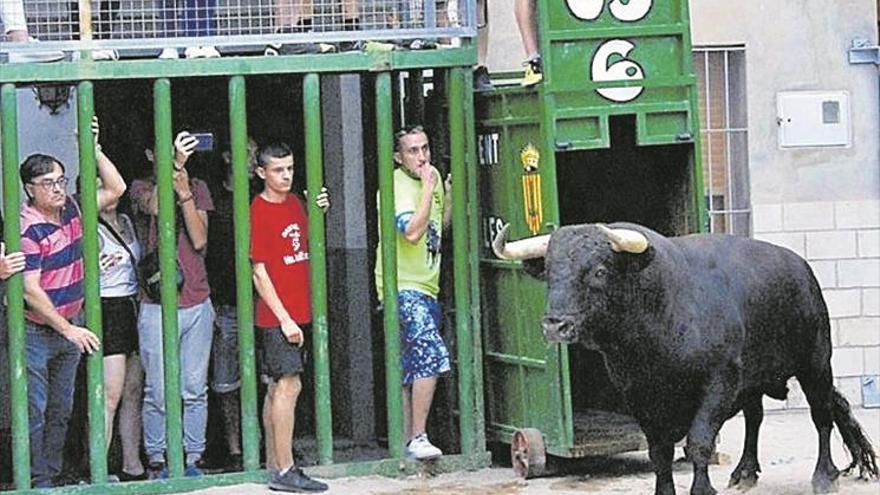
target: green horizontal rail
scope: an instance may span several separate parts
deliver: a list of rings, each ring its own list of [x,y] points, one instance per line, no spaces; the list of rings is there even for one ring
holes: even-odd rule
[[[669,24],[639,25],[604,27],[592,27],[573,29],[563,29],[552,31],[547,34],[547,39],[552,42],[567,41],[577,42],[622,37],[629,38],[636,37],[683,36],[688,32],[686,25],[679,23],[671,23]]]
[[[352,72],[367,72],[414,69],[430,69],[460,66],[470,66],[476,63],[476,51],[474,47],[437,50],[379,52],[374,53],[352,52],[333,54],[283,56],[271,57],[226,57],[210,59],[192,59],[170,60],[146,59],[103,62],[80,61],[76,62],[59,62],[48,64],[4,64],[0,76],[0,82],[36,83],[81,80],[199,77],[236,75],[267,75],[305,73]]]

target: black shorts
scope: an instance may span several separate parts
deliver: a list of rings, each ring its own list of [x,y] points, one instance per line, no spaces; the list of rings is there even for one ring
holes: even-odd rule
[[[310,345],[311,324],[299,325],[303,332],[304,344],[300,347],[289,342],[280,327],[263,328],[257,327],[255,333],[257,344],[257,358],[261,374],[276,381],[285,375],[302,374]]]
[[[102,322],[103,335],[102,344],[104,356],[119,354],[124,354],[128,355],[136,353],[139,347],[137,326],[138,316],[138,304],[135,296],[125,296],[121,297],[111,297],[101,298]]]

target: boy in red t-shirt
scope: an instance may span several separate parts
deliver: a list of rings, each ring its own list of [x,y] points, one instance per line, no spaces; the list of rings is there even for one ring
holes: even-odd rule
[[[312,479],[293,463],[292,440],[297,399],[302,386],[299,375],[304,371],[301,350],[307,331],[311,328],[308,223],[305,206],[299,198],[290,192],[293,176],[293,155],[286,144],[271,144],[259,149],[255,173],[264,181],[263,191],[253,200],[251,207],[251,257],[254,281],[259,297],[256,308],[257,339],[259,343],[261,373],[272,379],[265,400],[263,414],[266,435],[267,465],[274,472],[268,488],[275,490],[303,492],[325,491],[328,485]],[[325,211],[331,205],[325,187],[316,198],[316,204]]]

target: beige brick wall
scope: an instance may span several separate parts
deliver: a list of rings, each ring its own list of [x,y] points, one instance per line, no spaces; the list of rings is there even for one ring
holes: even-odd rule
[[[865,377],[880,376],[880,200],[859,201],[828,201],[755,205],[753,226],[755,238],[790,248],[808,260],[822,288],[832,322],[831,329],[834,348],[832,362],[836,385],[854,405],[863,404],[861,385]],[[789,398],[786,403],[767,399],[764,404],[769,409],[808,407],[796,379],[791,381]]]

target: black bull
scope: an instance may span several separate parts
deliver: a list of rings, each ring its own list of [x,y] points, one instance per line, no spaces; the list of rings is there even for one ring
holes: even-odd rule
[[[547,281],[548,295],[542,327],[547,341],[577,343],[602,352],[610,378],[645,433],[656,478],[655,494],[674,494],[672,466],[674,443],[687,436],[687,451],[695,467],[691,494],[715,494],[706,470],[722,423],[742,409],[747,427],[743,454],[730,479],[731,485],[752,486],[758,479],[757,438],[763,415],[762,395],[784,400],[789,377],[797,377],[808,402],[819,439],[819,457],[812,479],[814,492],[823,493],[834,490],[839,473],[831,458],[829,440],[835,423],[853,460],[846,472],[858,466],[860,477],[877,477],[876,455],[845,399],[833,385],[829,316],[818,284],[808,264],[790,250],[747,238],[713,234],[667,238],[643,226],[620,223],[608,227],[590,224],[564,227],[547,236],[506,243],[506,226],[492,244],[500,258],[524,260],[526,271]]]

